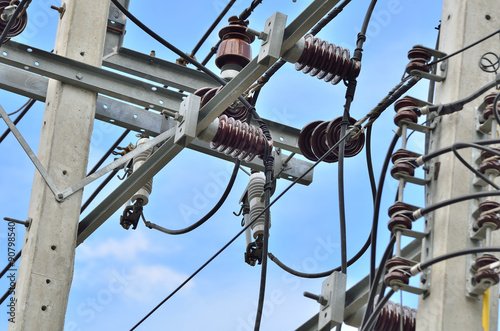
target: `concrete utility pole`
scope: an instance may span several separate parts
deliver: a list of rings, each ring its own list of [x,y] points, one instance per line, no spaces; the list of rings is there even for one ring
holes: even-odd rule
[[[63,330],[68,297],[73,275],[76,237],[82,196],[82,191],[76,193],[62,202],[58,202],[40,175],[35,173],[28,216],[34,220],[25,235],[15,297],[17,301],[16,308],[15,323],[9,323],[9,330]],[[96,106],[96,93],[51,80],[48,87],[45,110],[39,146],[38,157],[54,181],[58,188],[64,189],[86,176],[89,147]],[[54,50],[57,54],[95,66],[101,66],[110,1],[94,0],[62,0],[61,13]]]
[[[466,296],[466,257],[452,259],[433,265],[430,274],[430,295],[419,300],[417,323],[417,330],[483,330],[483,297],[473,298]],[[444,0],[439,49],[449,54],[482,38],[500,27],[500,16],[498,12],[498,0]],[[494,37],[450,59],[448,63],[448,71],[446,81],[436,84],[436,97],[435,104],[443,104],[455,101],[471,94],[494,79],[494,74],[483,72],[478,65],[479,60],[483,54],[489,51],[499,53],[499,37]],[[472,247],[472,242],[469,235],[468,224],[472,218],[470,201],[439,209],[431,216],[434,224],[432,230],[432,257]],[[451,198],[472,193],[474,175],[450,152],[431,162],[430,167],[431,176],[435,177],[436,163],[440,161],[440,168],[437,179],[433,179],[427,188],[427,204],[431,204]],[[429,151],[449,146],[456,142],[466,142],[478,139],[474,121],[474,108],[483,101],[484,95],[464,107],[462,111],[436,119],[437,129],[430,135]],[[497,330],[498,308],[498,286],[490,288],[489,331]],[[460,153],[475,167],[471,149],[466,149]],[[492,245],[498,246],[498,233],[494,233]],[[485,317],[489,309],[485,309]]]

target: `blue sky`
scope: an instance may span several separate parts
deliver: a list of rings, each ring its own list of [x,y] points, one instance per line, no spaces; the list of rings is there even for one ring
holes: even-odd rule
[[[231,213],[239,210],[238,201],[248,182],[248,176],[240,171],[235,185],[225,204],[213,218],[199,229],[183,236],[169,236],[139,225],[137,230],[124,231],[119,224],[121,209],[114,215],[77,249],[74,276],[66,317],[66,330],[128,330],[240,230],[240,219]],[[245,238],[241,237],[146,321],[138,330],[253,330],[260,276],[260,267],[251,267],[244,263]],[[307,187],[297,185],[271,209],[272,224],[269,250],[288,265],[305,272],[320,272],[340,265],[340,252],[336,164],[321,164],[315,169],[313,183]],[[351,109],[351,117],[360,118],[376,105],[400,79],[408,62],[407,53],[416,43],[434,48],[441,12],[441,3],[429,0],[380,0],[375,9],[368,31],[356,96]],[[155,177],[150,201],[143,211],[149,221],[174,229],[185,227],[204,215],[219,200],[231,172],[232,164],[191,150],[185,150]],[[341,84],[335,86],[295,71],[293,64],[286,64],[262,90],[256,109],[262,117],[300,128],[314,120],[330,120],[342,115],[345,87]],[[151,0],[147,3],[131,0],[130,10],[150,27],[181,50],[189,53],[228,1],[189,0],[184,2]],[[318,312],[319,304],[302,296],[303,291],[320,293],[322,280],[302,279],[289,275],[270,261],[262,330],[293,330]],[[34,167],[11,134],[0,146],[3,157],[0,166],[1,201],[0,216],[23,219],[27,217]],[[348,256],[354,255],[366,240],[371,227],[372,205],[364,153],[346,160],[346,189]],[[51,0],[34,0],[29,9],[29,26],[16,41],[49,51],[53,48],[58,16],[50,7],[60,2]],[[316,36],[353,51],[369,0],[350,3],[341,14]],[[277,11],[287,14],[289,23],[311,2],[303,0],[264,0],[250,18],[250,28],[261,30],[266,19]],[[395,127],[392,106],[375,122],[373,134],[373,161],[377,177]],[[124,46],[146,54],[154,49],[158,57],[174,62],[177,56],[153,40],[129,21]],[[90,169],[124,129],[96,120],[91,144]],[[37,150],[44,105],[38,103],[17,126],[33,150]],[[389,238],[386,211],[393,201],[398,182],[388,177],[381,212],[379,247],[382,252]],[[348,269],[348,288],[368,274],[368,255]],[[26,103],[25,98],[0,89],[0,104],[9,113]],[[409,184],[404,201],[417,205],[423,205],[423,190]],[[0,247],[1,267],[7,263],[7,256],[6,225],[0,224]],[[409,149],[423,153],[424,135],[415,133],[409,141]],[[238,0],[216,31],[227,23],[227,17],[239,14],[251,1]],[[202,60],[219,38],[214,32],[196,55]],[[407,94],[426,100],[428,84],[424,80]],[[116,177],[86,211],[90,211],[120,183]],[[417,297],[405,294],[404,303],[416,308]],[[276,192],[281,192],[290,182],[280,179]],[[17,243],[21,246],[24,229],[17,227]],[[84,199],[97,187],[96,183],[85,188]],[[137,140],[131,133],[121,146]],[[2,293],[7,287],[6,279],[1,279]],[[254,55],[258,53],[259,42],[253,44]],[[0,328],[6,328],[6,319],[0,319]],[[219,73],[212,60],[208,67]],[[0,121],[0,132],[5,130],[6,124]],[[193,212],[186,215],[186,206]],[[0,311],[7,311],[4,303]]]

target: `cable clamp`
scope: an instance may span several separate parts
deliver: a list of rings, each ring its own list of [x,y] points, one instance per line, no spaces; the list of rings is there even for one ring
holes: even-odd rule
[[[421,212],[422,212],[422,209],[419,209],[413,212],[413,216],[414,220],[416,220],[422,217],[423,216]]]
[[[421,265],[421,263],[419,263],[410,268],[410,274],[413,276],[417,275],[418,273],[422,272]]]

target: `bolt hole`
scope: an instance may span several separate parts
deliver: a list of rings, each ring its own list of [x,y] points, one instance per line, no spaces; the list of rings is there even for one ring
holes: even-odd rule
[[[24,66],[25,71],[26,70],[29,70],[31,68],[28,66]]]
[[[489,15],[485,15],[486,20],[490,20],[491,18],[491,16]]]
[[[47,306],[42,306],[41,309],[42,311],[46,311],[47,310]]]
[[[2,56],[7,56],[8,54],[8,53],[4,51],[2,54],[4,55]]]
[[[155,92],[156,90],[157,92],[157,88],[156,87],[152,87],[151,90]]]
[[[447,20],[450,20],[451,16],[452,15],[448,15],[447,18]]]
[[[66,175],[68,173],[66,172],[68,171],[64,170],[62,171],[63,175]]]
[[[85,52],[81,51],[83,52],[80,52],[80,54],[82,57],[85,56]]]
[[[37,61],[33,64],[35,64],[35,66],[39,66],[41,64]]]
[[[164,101],[163,100],[159,100],[159,104],[162,105],[164,104]]]
[[[33,50],[31,48],[27,48],[27,52],[31,53]]]
[[[116,121],[114,119],[110,119],[110,122],[113,123]]]
[[[46,279],[46,283],[49,284],[51,282],[50,279]]]
[[[104,109],[108,109],[108,107],[105,103],[103,106]]]
[[[52,245],[51,248],[52,250],[56,250],[57,247],[54,245]]]
[[[135,113],[133,116],[134,119],[137,119],[138,117],[137,113],[136,115]]]
[[[150,110],[151,109],[154,109],[154,105],[149,105]]]
[[[141,129],[138,131],[142,132],[145,132],[145,129]]]
[[[284,138],[283,137],[278,138],[281,139],[279,140],[283,142],[284,140]]]

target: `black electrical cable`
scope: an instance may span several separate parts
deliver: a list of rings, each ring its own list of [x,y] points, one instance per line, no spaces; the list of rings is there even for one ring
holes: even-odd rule
[[[265,208],[264,234],[263,239],[262,252],[261,275],[259,294],[258,304],[254,328],[254,331],[259,331],[263,312],[267,274],[268,251],[270,220],[270,200],[272,188],[274,157],[267,154],[265,162],[265,184],[264,188]]]
[[[376,255],[377,236],[377,232],[381,200],[385,179],[391,157],[393,153],[396,144],[400,136],[396,134],[395,135],[392,140],[386,155],[379,180],[375,202],[371,234],[371,247],[370,270],[370,284],[373,284],[373,280],[375,275]]]
[[[12,268],[21,255],[22,251],[22,248],[12,259],[12,261],[9,261],[5,268],[0,272],[0,279],[5,275],[10,268]]]
[[[36,100],[32,99],[31,99],[23,106],[24,108],[20,114],[16,118],[13,122],[14,125],[18,124],[20,121],[32,107],[35,104]],[[0,138],[0,144],[6,138],[11,131],[9,128],[2,134],[2,135]],[[19,108],[22,109],[22,108],[23,107]]]
[[[428,260],[417,265],[416,264],[416,269],[420,272],[434,264],[441,262],[448,259],[461,256],[470,254],[474,254],[490,252],[500,252],[500,247],[477,247],[473,248],[467,249],[445,254]]]
[[[14,292],[15,284],[15,282],[13,287],[9,287],[7,291],[0,299],[0,305]]]
[[[1,48],[7,36],[15,22],[21,12],[24,8],[27,2],[31,2],[31,0],[22,0],[15,10],[12,16],[9,20],[4,30],[0,36],[0,48]]]
[[[367,166],[370,184],[372,193],[373,200],[375,203],[377,189],[376,185],[374,172],[373,167],[371,151],[372,126],[369,126],[366,131],[365,138],[365,147]]]
[[[367,307],[364,314],[363,319],[361,326],[363,326],[370,315],[376,295],[379,282],[385,270],[385,264],[386,262],[392,254],[395,242],[396,242],[396,236],[392,235],[384,253],[380,262],[379,267],[374,278],[370,280],[370,289],[369,296],[367,302]],[[382,291],[384,287],[383,285],[381,291]]]
[[[476,145],[468,143],[459,143],[452,146],[452,150],[457,159],[472,172],[477,176],[482,179],[489,185],[496,189],[496,190],[500,190],[500,187],[498,186],[492,181],[484,175],[479,171],[473,167],[459,154],[457,149],[459,148],[470,147],[476,148],[487,151],[500,157],[500,152],[498,152],[494,150],[480,145]]]
[[[232,189],[233,186],[236,179],[240,164],[241,163],[239,159],[237,159],[234,166],[233,171],[228,184],[225,190],[216,205],[204,216],[199,220],[191,225],[185,228],[176,230],[167,229],[163,227],[153,223],[146,221],[143,215],[141,215],[146,226],[151,229],[155,229],[170,235],[179,235],[187,233],[192,231],[202,225],[212,217],[220,208],[223,205]]]
[[[333,146],[321,157],[310,167],[302,174],[296,179],[267,206],[257,215],[255,219],[250,222],[241,230],[227,243],[208,260],[201,266],[182,283],[171,293],[137,323],[131,330],[131,331],[137,328],[141,324],[176,293],[209,264],[228,247],[243,233],[264,213],[272,206],[282,197],[294,186],[300,181],[309,173],[339,146],[340,142],[346,139],[351,133],[351,129],[345,136],[341,137],[337,143]]]
[[[205,33],[189,55],[192,57],[194,57],[196,53],[216,27],[231,8],[237,0],[230,0],[229,2],[223,10]]]
[[[436,105],[428,107],[428,112],[437,112],[438,115],[443,115],[450,114],[457,111],[462,110],[464,105],[474,100],[490,89],[494,87],[500,83],[500,74],[498,74],[495,80],[487,84],[469,96],[460,100],[446,104]]]
[[[243,11],[239,16],[239,20],[244,21],[248,19],[248,18],[256,7],[263,2],[261,1],[263,0],[253,0],[250,6],[244,10]]]
[[[463,201],[475,199],[492,196],[500,196],[500,191],[485,191],[483,192],[478,192],[445,200],[424,208],[420,209],[413,214],[416,219],[433,211],[440,208],[448,206],[452,204],[458,203]]]
[[[438,63],[443,61],[456,55],[480,43],[490,38],[499,33],[500,33],[500,30],[498,30],[477,41],[451,54],[441,58],[437,59],[437,60],[430,63],[427,65],[431,66]]]
[[[345,140],[340,143],[338,154],[338,189],[339,219],[340,227],[341,249],[341,268],[340,272],[347,275],[347,236],[346,225],[345,202],[344,176],[345,144]],[[346,100],[346,107],[342,118],[341,127],[341,136],[344,136],[349,122],[349,106]]]
[[[90,204],[95,198],[104,188],[113,178],[117,173],[118,173],[119,169],[114,169],[101,183],[81,207],[80,213],[81,215],[84,211]]]
[[[451,152],[452,152],[453,148],[453,145],[451,146],[440,149],[428,154],[421,157],[422,159],[422,163],[424,163],[434,158],[446,153]],[[492,139],[490,140],[483,140],[469,142],[472,144],[477,145],[487,145],[500,143],[500,139]],[[458,144],[462,144],[463,143],[459,142],[454,144],[454,145]],[[457,147],[458,150],[461,147]],[[463,148],[467,147],[469,146],[465,146]]]
[[[344,1],[333,9],[322,19],[311,29],[310,34],[315,35],[318,33],[342,11],[352,0],[344,0]]]
[[[215,55],[217,51],[220,44],[221,44],[222,40],[220,39],[215,46],[213,46],[210,50],[210,51],[202,62],[202,65],[206,65],[209,62],[213,55]]]
[[[342,266],[338,266],[338,267],[331,270],[319,273],[305,273],[297,271],[287,266],[271,253],[269,253],[269,258],[281,268],[285,271],[295,276],[303,278],[310,278],[310,279],[327,277],[336,271],[340,271]],[[367,250],[370,245],[371,237],[370,235],[366,241],[362,248],[347,262],[347,266],[350,266],[356,262]]]
[[[27,107],[30,102],[33,99],[29,99],[28,101],[15,111],[11,113],[7,114],[8,117],[9,115],[9,117],[16,114],[17,113],[21,111],[26,107]]]
[[[87,174],[87,177],[91,175],[99,169],[99,168],[112,153],[125,138],[130,132],[132,130],[126,129],[122,134],[108,150],[101,158],[96,164]]]
[[[368,331],[372,328],[380,313],[380,312],[384,306],[390,298],[395,292],[392,288],[379,302],[367,321],[366,326],[361,328],[360,330],[363,331]]]

